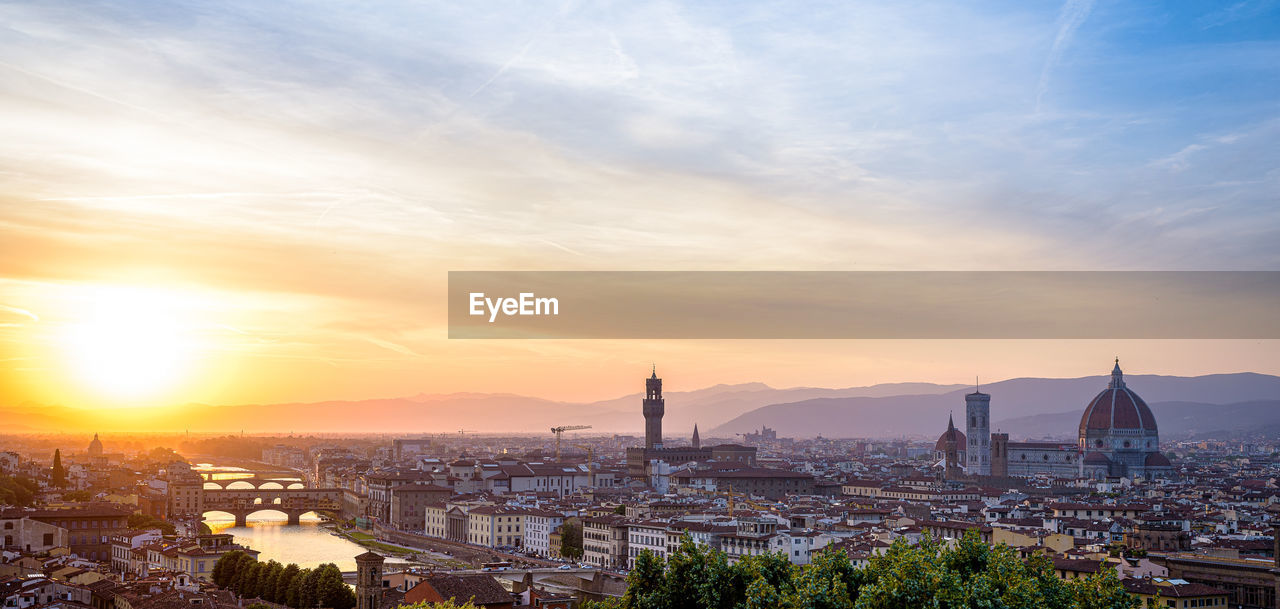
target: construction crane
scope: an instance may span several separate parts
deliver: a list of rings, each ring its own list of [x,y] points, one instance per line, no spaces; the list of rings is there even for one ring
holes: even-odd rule
[[[559,463],[561,459],[561,436],[563,432],[568,431],[582,430],[591,428],[591,425],[570,425],[566,426],[560,426],[551,428],[550,431],[555,434],[556,446],[555,458],[557,463]]]

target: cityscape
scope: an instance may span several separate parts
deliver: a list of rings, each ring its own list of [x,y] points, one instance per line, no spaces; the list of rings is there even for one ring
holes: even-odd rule
[[[1280,609],[1280,0],[642,1],[0,0],[0,609]]]
[[[1105,575],[1145,606],[1275,607],[1280,568],[1278,528],[1280,436],[1271,428],[1162,437],[1157,416],[1168,404],[1147,405],[1115,359],[1107,381],[1080,396],[1075,440],[1035,441],[992,430],[991,408],[1002,396],[974,387],[945,393],[956,404],[936,437],[866,438],[787,437],[768,427],[724,438],[664,428],[664,416],[683,407],[666,399],[657,366],[652,367],[632,412],[641,435],[594,434],[590,425],[548,423],[544,434],[492,435],[478,431],[393,435],[95,435],[81,447],[67,434],[5,436],[1,455],[4,545],[1,587],[9,606],[155,606],[178,599],[220,605],[295,606],[273,589],[240,590],[216,572],[228,557],[340,577],[350,596],[314,597],[321,606],[370,608],[458,600],[485,606],[575,607],[621,600],[647,560],[668,561],[692,543],[736,566],[770,556],[801,569],[836,556],[853,568],[865,568],[899,545],[976,543],[1010,548],[1020,559],[1042,558],[1057,579],[1083,581]],[[1275,392],[1280,378],[1265,377]]]

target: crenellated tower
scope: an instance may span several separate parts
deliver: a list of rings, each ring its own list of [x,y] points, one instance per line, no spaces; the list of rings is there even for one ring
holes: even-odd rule
[[[645,420],[645,448],[650,449],[659,449],[663,448],[662,427],[662,419],[665,413],[665,403],[662,394],[662,380],[656,376],[656,365],[651,376],[646,381],[646,396],[643,401],[643,413]]]

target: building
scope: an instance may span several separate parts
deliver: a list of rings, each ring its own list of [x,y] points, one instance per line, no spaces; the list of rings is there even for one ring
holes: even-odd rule
[[[604,569],[625,569],[629,563],[628,536],[628,522],[623,516],[595,516],[582,519],[582,533],[583,561]]]
[[[741,469],[725,470],[718,469],[692,470],[683,470],[672,475],[679,486],[709,491],[759,496],[771,500],[781,499],[787,495],[808,495],[814,493],[814,478],[811,474],[786,470],[750,467]]]
[[[1143,607],[1150,608],[1176,608],[1227,607],[1228,595],[1225,590],[1204,584],[1188,582],[1184,580],[1161,578],[1128,578],[1120,581],[1129,594],[1138,597]]]
[[[757,448],[732,444],[703,447],[695,432],[696,445],[684,447],[665,447],[662,435],[662,420],[665,413],[665,400],[662,394],[662,379],[656,377],[656,366],[650,377],[646,379],[646,392],[642,404],[642,413],[645,419],[645,445],[641,447],[629,447],[626,452],[628,474],[634,477],[649,477],[652,463],[658,461],[674,466],[691,462],[715,461],[720,462],[737,462],[749,466],[755,466]]]
[[[410,483],[395,486],[390,489],[391,500],[390,511],[390,526],[396,529],[422,533],[425,520],[427,506],[437,504],[449,498],[452,494],[452,490],[446,487],[429,484]]]
[[[947,439],[966,440],[959,455],[969,477],[1030,477],[1044,475],[1060,478],[1169,477],[1174,473],[1171,463],[1159,450],[1158,431],[1154,415],[1142,399],[1126,385],[1117,358],[1109,384],[1086,405],[1079,424],[1076,443],[1038,442],[1011,442],[1007,434],[990,432],[990,395],[977,391],[966,395],[966,434],[952,433],[950,427],[935,446],[935,451],[945,453]]]
[[[144,576],[147,572],[146,553],[140,550],[145,546],[160,541],[162,536],[158,530],[134,530],[112,536],[111,541],[111,568],[112,572],[130,574],[136,576]]]
[[[70,532],[56,525],[31,518],[28,512],[18,509],[0,511],[0,549],[7,551],[29,552],[34,553],[45,552],[58,547],[68,547],[70,543]]]
[[[648,550],[657,557],[665,561],[667,557],[667,523],[658,521],[641,521],[627,524],[628,548],[628,556],[627,569],[634,569],[636,559],[643,551]]]
[[[1228,604],[1232,607],[1239,607],[1251,609],[1271,609],[1277,606],[1277,588],[1280,584],[1280,580],[1277,576],[1280,566],[1275,559],[1220,557],[1194,553],[1173,553],[1165,556],[1163,560],[1170,578],[1201,584],[1226,591]]]
[[[1084,456],[1082,474],[1094,478],[1113,476],[1138,477],[1169,476],[1172,472],[1171,462],[1159,452],[1159,440],[1156,420],[1150,409],[1140,397],[1126,386],[1117,358],[1109,386],[1097,395],[1086,407],[1079,428],[1079,450]]]
[[[222,556],[235,551],[241,551],[256,559],[259,554],[257,550],[235,544],[233,534],[217,534],[199,535],[194,538],[181,540],[177,542],[161,542],[149,544],[143,548],[147,554],[148,570],[183,572],[196,579],[210,581],[215,564]]]
[[[506,547],[511,548],[523,547],[525,520],[529,509],[488,505],[471,508],[467,514],[467,542],[492,548]]]
[[[512,607],[515,603],[513,596],[492,577],[485,575],[454,575],[438,573],[433,573],[423,577],[419,583],[404,594],[404,604],[432,603],[441,603],[451,600],[459,604],[470,602],[474,606],[481,608],[496,607]],[[356,609],[366,609],[362,606]]]
[[[107,562],[111,560],[111,546],[110,537],[127,531],[127,519],[132,511],[107,504],[88,504],[67,508],[38,510],[26,513],[31,519],[65,529],[68,533],[68,546],[73,554],[85,558]]]
[[[967,444],[964,449],[966,456],[965,462],[967,471],[970,475],[979,476],[989,476],[991,472],[990,451],[990,395],[980,392],[975,386],[975,392],[965,395],[966,406]]]
[[[551,556],[551,534],[562,525],[565,519],[564,514],[548,510],[536,510],[529,510],[524,519],[525,533],[524,548],[529,551],[541,556]]]

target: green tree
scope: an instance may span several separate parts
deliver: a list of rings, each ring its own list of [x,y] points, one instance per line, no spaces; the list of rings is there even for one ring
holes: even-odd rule
[[[796,568],[781,554],[747,557],[730,566],[724,554],[698,545],[686,537],[665,563],[641,553],[629,578],[627,591],[620,601],[585,606],[594,609],[648,609],[655,608],[688,609],[902,609],[918,607],[1036,609],[1137,609],[1139,601],[1126,593],[1112,572],[1068,582],[1056,578],[1051,561],[1041,555],[1024,560],[1006,545],[987,546],[972,531],[948,548],[927,538],[914,546],[899,538],[883,556],[873,557],[867,567],[856,570],[845,553],[832,547],[815,555],[811,564]]]
[[[320,606],[333,609],[350,609],[356,605],[356,599],[354,593],[343,581],[341,571],[334,563],[326,563],[317,569],[318,574],[315,590],[316,600]]]
[[[159,529],[163,535],[174,535],[177,531],[172,523],[144,514],[139,513],[129,514],[127,521],[128,527],[132,529]]]
[[[216,563],[212,572],[212,579],[215,585],[221,588],[228,587],[238,568],[240,557],[246,554],[242,551],[236,550],[221,556]]]
[[[569,522],[562,525],[561,549],[561,555],[568,559],[575,560],[581,558],[583,554],[582,539],[582,528],[580,524]]]
[[[61,463],[60,449],[55,449],[55,454],[53,458],[52,473],[51,472],[52,481],[52,485],[58,488],[63,488],[66,484],[66,471]]]
[[[0,474],[0,505],[10,505],[24,507],[32,505],[40,484],[31,479],[23,476],[9,476]]]
[[[273,603],[277,602],[277,593],[279,581],[284,571],[284,565],[274,560],[268,562],[267,571],[260,587],[258,596],[263,599]]]
[[[648,549],[642,551],[636,558],[634,567],[627,577],[627,589],[622,600],[622,606],[628,609],[663,609],[662,600],[665,583],[663,562]]]
[[[283,569],[276,583],[276,590],[273,602],[293,606],[288,602],[290,589],[293,582],[298,576],[300,572],[298,565],[291,563]]]
[[[76,491],[70,491],[62,494],[62,500],[69,502],[89,502],[92,498],[92,494],[88,491],[78,490]]]

